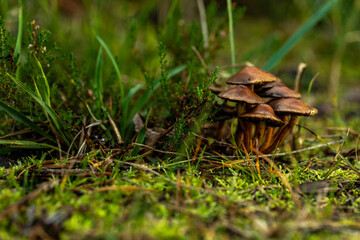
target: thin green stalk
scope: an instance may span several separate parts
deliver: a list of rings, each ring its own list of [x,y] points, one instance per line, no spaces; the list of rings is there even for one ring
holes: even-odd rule
[[[167,19],[172,19],[176,8],[178,5],[179,0],[173,0],[172,3],[172,4],[169,10],[168,14]]]
[[[94,84],[96,100],[96,109],[97,117],[99,117],[101,109],[101,108],[103,105],[103,90],[102,71],[103,62],[102,57],[102,49],[104,49],[100,46],[98,53],[96,62],[95,75]]]
[[[18,32],[17,37],[16,44],[14,52],[14,56],[17,57],[18,57],[17,62],[18,65],[20,63],[21,45],[22,38],[23,26],[23,0],[19,0],[18,2],[19,6],[18,27]]]
[[[118,78],[119,86],[120,86],[121,102],[123,103],[125,98],[124,94],[124,90],[120,70],[113,55],[110,50],[106,44],[102,39],[101,37],[96,34],[96,38],[107,53],[112,63],[115,70],[116,74]]]
[[[206,18],[206,13],[205,9],[204,2],[203,0],[197,0],[198,10],[199,10],[200,22],[202,32],[204,47],[205,51],[207,52],[209,45],[208,28]]]
[[[235,66],[235,47],[234,40],[233,25],[232,8],[232,2],[231,0],[227,0],[228,19],[229,21],[229,29],[230,45],[231,63],[232,66]],[[232,69],[232,72],[234,75],[236,70],[233,67]]]
[[[51,107],[50,92],[50,87],[46,76],[44,72],[41,64],[35,55],[33,55],[33,56],[38,67],[41,73],[41,76],[34,82],[35,86],[36,92],[39,98],[40,98],[50,107]]]
[[[302,123],[305,117],[299,116],[298,123],[297,122],[298,128],[297,132],[294,133],[293,138],[293,149],[297,149],[297,140],[300,135]],[[314,77],[311,80],[308,86],[306,99],[305,102],[306,106],[308,103],[308,102],[310,95],[313,84],[317,78],[319,74],[320,73],[316,73]]]
[[[12,148],[16,148],[31,149],[38,149],[51,148],[56,150],[60,150],[56,147],[48,144],[43,143],[39,143],[31,141],[21,140],[4,140],[0,139],[0,145],[3,145],[8,146]]]

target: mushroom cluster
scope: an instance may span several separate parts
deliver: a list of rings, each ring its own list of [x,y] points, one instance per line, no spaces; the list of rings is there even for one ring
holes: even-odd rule
[[[218,96],[223,99],[236,103],[238,124],[235,135],[236,144],[243,152],[251,152],[254,148],[263,153],[269,153],[275,150],[276,147],[281,144],[287,134],[293,130],[299,116],[310,116],[317,113],[316,109],[305,105],[300,99],[301,95],[297,92],[288,88],[280,79],[268,72],[253,66],[247,66],[227,80],[227,84],[236,86],[225,91],[221,92]]]

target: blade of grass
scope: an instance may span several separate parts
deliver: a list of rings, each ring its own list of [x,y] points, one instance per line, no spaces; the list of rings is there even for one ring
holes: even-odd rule
[[[168,13],[167,18],[169,20],[173,19],[174,15],[175,9],[179,7],[178,2],[179,4],[179,0],[173,0]]]
[[[41,73],[41,76],[37,78],[37,79],[35,82],[35,87],[39,97],[49,106],[51,106],[50,93],[50,89],[48,81],[46,76],[44,72],[41,64],[35,55],[33,55],[33,56],[38,67]]]
[[[19,0],[18,3],[19,8],[18,25],[18,32],[17,37],[16,44],[14,52],[14,56],[17,57],[18,57],[17,62],[18,65],[20,63],[21,45],[22,41],[23,23],[23,0]]]
[[[7,73],[7,76],[11,79],[21,88],[31,97],[37,102],[46,114],[49,121],[51,122],[55,129],[51,129],[54,131],[55,130],[54,134],[60,135],[62,139],[65,143],[68,147],[69,146],[72,138],[70,134],[67,130],[65,125],[63,124],[58,116],[54,110],[49,106],[40,98],[30,89],[23,83]]]
[[[48,139],[53,142],[56,143],[56,139],[45,132],[40,128],[32,121],[25,116],[25,115],[13,108],[9,106],[0,100],[0,109],[4,110],[6,113],[10,115],[13,119],[22,123],[30,128],[36,132],[40,134]]]
[[[96,109],[97,115],[99,115],[101,110],[101,108],[103,105],[103,91],[102,72],[103,61],[102,54],[103,52],[102,47],[100,47],[98,53],[97,59],[96,62],[95,75],[94,84],[96,100]]]
[[[320,20],[324,17],[327,12],[334,6],[334,4],[338,2],[338,0],[331,0],[326,4],[318,11],[297,31],[292,35],[276,53],[267,61],[263,67],[264,70],[270,70],[285,56],[287,52],[291,50],[296,43],[302,38],[303,38],[306,33]]]
[[[197,4],[199,12],[201,29],[202,31],[203,40],[203,44],[205,51],[208,51],[209,43],[209,39],[208,28],[206,18],[206,12],[204,2],[203,0],[197,0]],[[206,56],[208,54],[205,54],[205,58]]]
[[[234,42],[233,25],[232,8],[232,2],[231,0],[227,0],[228,19],[229,29],[230,47],[231,61],[231,65],[234,66],[235,66],[235,46]],[[232,69],[232,72],[234,75],[236,70],[233,67]]]
[[[123,103],[123,108],[122,124],[126,129],[126,125],[127,127],[130,121],[131,121],[133,116],[129,115],[128,116],[128,111],[131,99],[135,93],[143,87],[143,84],[139,84],[131,88],[125,99],[125,100]]]
[[[54,146],[42,143],[32,142],[34,141],[16,140],[0,140],[0,145],[5,145],[12,148],[16,148],[33,149],[39,149],[50,148],[58,150],[58,148]]]
[[[115,60],[115,59],[110,50],[106,44],[102,39],[101,37],[96,34],[95,35],[96,39],[97,39],[103,48],[104,48],[108,55],[112,63],[115,70],[116,74],[118,78],[119,85],[120,87],[121,101],[123,104],[125,96],[124,95],[124,90],[121,75],[119,68]]]
[[[94,84],[94,91],[96,99],[96,110],[95,115],[94,115],[86,101],[84,102],[87,109],[92,118],[96,121],[101,117],[100,112],[105,109],[103,102],[103,82],[102,78],[103,64],[103,47],[100,46],[98,52],[96,63],[95,73]],[[108,138],[110,138],[111,134],[109,130],[102,124],[100,124],[100,127],[105,131]]]

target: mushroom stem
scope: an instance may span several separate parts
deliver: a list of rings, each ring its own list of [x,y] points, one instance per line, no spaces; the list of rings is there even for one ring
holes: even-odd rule
[[[284,127],[282,129],[279,134],[278,132],[275,137],[274,140],[270,146],[264,150],[264,153],[270,153],[275,150],[276,146],[280,145],[288,133],[293,129],[296,124],[298,117],[297,115],[292,115],[290,120],[288,124]]]
[[[274,140],[277,139],[285,127],[288,125],[289,121],[289,115],[285,115],[281,117],[281,120],[286,124],[283,126],[278,128],[276,132],[273,132],[272,140],[273,138]]]
[[[246,111],[246,103],[241,103],[240,101],[237,105],[237,115],[240,116],[242,114]]]
[[[237,145],[240,149],[244,147],[245,149],[242,150],[249,152],[250,148],[250,144],[251,138],[252,128],[251,124],[248,123],[243,121],[239,118],[238,119],[238,129],[242,129],[239,131],[241,131],[239,134],[237,130],[236,132],[237,140]],[[238,135],[242,134],[241,135],[241,136]]]
[[[245,125],[245,129],[246,129],[245,131],[244,144],[246,148],[246,151],[249,152],[251,151],[251,148],[253,144],[252,143],[252,137],[253,127],[251,123],[250,122],[246,122]]]
[[[253,145],[252,140],[253,130],[253,126],[250,122],[244,121],[239,119],[239,122],[241,122],[243,131],[243,136],[244,134],[243,140],[246,152],[248,152],[248,154],[251,150],[251,146]],[[238,109],[238,116],[250,111],[251,110],[253,106],[250,104],[243,103],[241,110],[240,112]],[[252,84],[251,86],[253,86]]]
[[[264,142],[260,148],[260,151],[262,151],[266,149],[270,144],[273,137],[274,129],[274,127],[268,126],[267,126],[265,130],[265,134],[264,132],[265,137]]]
[[[245,124],[243,123],[239,117],[241,115],[246,111],[246,103],[239,102],[237,105],[237,109],[238,121],[237,129],[235,133],[235,135],[236,143],[239,149],[242,149],[243,147],[242,142],[244,142],[244,145],[246,149],[246,144],[245,142],[247,131]]]
[[[222,120],[218,122],[217,133],[216,135],[217,139],[221,139],[223,138],[225,134],[224,134],[226,127],[226,121],[224,120]]]
[[[254,92],[254,84],[250,84],[252,85],[249,85],[249,89],[253,92]]]
[[[256,129],[254,135],[254,136],[258,141],[258,145],[260,146],[262,141],[262,137],[263,138],[266,127],[266,125],[265,121],[259,121],[257,125],[256,124]]]
[[[243,149],[243,145],[242,144],[244,140],[244,127],[239,117],[238,120],[238,124],[235,134],[235,141],[238,148],[242,150]]]

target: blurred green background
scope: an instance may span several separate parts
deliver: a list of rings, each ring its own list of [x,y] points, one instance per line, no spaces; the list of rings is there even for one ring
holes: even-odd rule
[[[94,31],[103,38],[116,57],[125,81],[144,82],[143,72],[147,71],[155,75],[159,74],[158,53],[158,42],[168,36],[170,40],[175,31],[185,31],[186,27],[194,23],[199,24],[199,12],[196,0],[138,0],[134,1],[66,0],[51,1],[47,0],[25,0],[25,22],[35,19],[36,23],[52,32],[54,41],[66,52],[74,52],[78,62],[90,76],[94,69],[99,44],[94,36]],[[360,73],[358,69],[360,50],[360,25],[359,16],[360,2],[353,0],[341,0],[322,18],[271,71],[280,77],[289,86],[293,86],[298,64],[303,62],[308,65],[300,86],[300,91],[305,94],[310,81],[317,72],[319,75],[314,84],[309,102],[319,108],[321,115],[332,117],[336,112],[343,120],[360,114]],[[233,0],[235,45],[237,63],[248,61],[261,68],[285,41],[328,1],[323,0],[279,1],[274,0],[240,1]],[[210,44],[210,48],[217,48],[216,55],[208,58],[206,63],[213,68],[218,65],[221,71],[231,64],[228,33],[226,1],[204,0],[206,10]],[[1,0],[0,12],[6,21],[6,27],[15,37],[17,32],[18,10],[18,0]],[[172,16],[176,16],[176,29],[168,29],[172,26],[169,22]],[[176,58],[176,52],[170,51],[168,58]],[[183,43],[179,40],[174,45]]]

